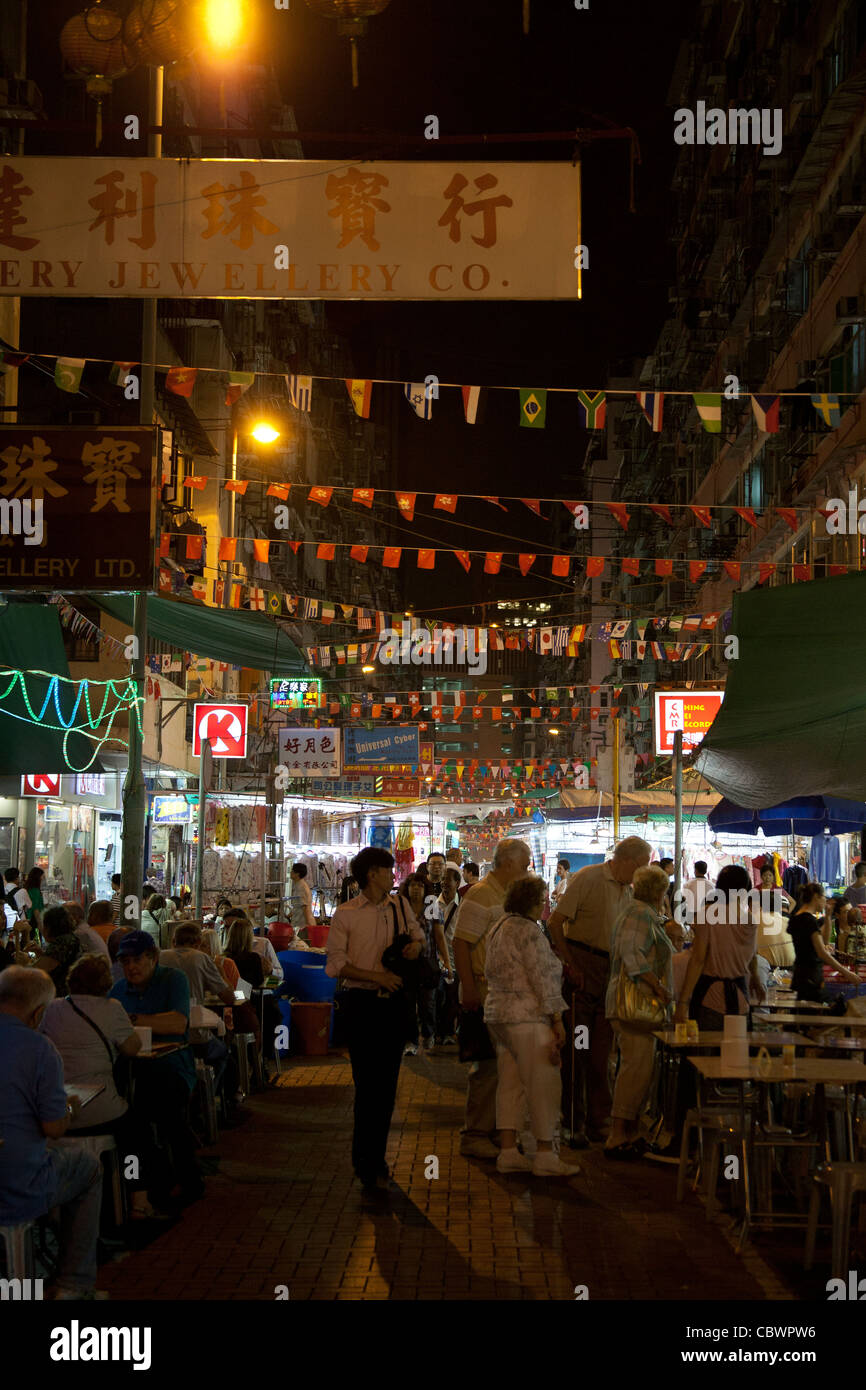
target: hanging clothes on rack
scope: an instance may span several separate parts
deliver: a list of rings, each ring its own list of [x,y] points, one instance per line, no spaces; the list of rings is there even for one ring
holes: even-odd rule
[[[813,880],[831,885],[841,882],[843,877],[841,851],[838,836],[817,835],[812,837],[809,860],[809,876]]]

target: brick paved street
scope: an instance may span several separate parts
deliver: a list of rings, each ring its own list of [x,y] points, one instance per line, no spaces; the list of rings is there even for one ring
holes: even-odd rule
[[[103,1266],[98,1283],[117,1299],[273,1299],[276,1285],[287,1285],[292,1299],[575,1299],[575,1285],[587,1285],[590,1299],[695,1300],[817,1298],[828,1275],[823,1265],[807,1277],[800,1270],[802,1234],[764,1236],[743,1255],[736,1255],[725,1218],[708,1224],[699,1198],[690,1192],[682,1206],[674,1202],[676,1168],[644,1161],[629,1165],[606,1162],[598,1147],[578,1156],[582,1170],[576,1178],[557,1182],[497,1174],[493,1164],[459,1157],[458,1143],[465,1071],[447,1052],[404,1062],[389,1152],[398,1189],[379,1209],[364,1208],[349,1158],[353,1090],[348,1062],[340,1056],[290,1063],[278,1086],[249,1100],[253,1118],[244,1128],[222,1135],[218,1149],[202,1155],[218,1160],[206,1197],[145,1249]],[[424,1178],[427,1155],[439,1158],[439,1180]],[[773,1269],[764,1261],[768,1250],[785,1252]]]

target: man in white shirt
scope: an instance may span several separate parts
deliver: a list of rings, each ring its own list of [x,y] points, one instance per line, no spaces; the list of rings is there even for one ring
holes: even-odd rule
[[[392,899],[394,858],[382,847],[368,846],[352,859],[349,869],[361,889],[356,897],[338,905],[328,934],[326,974],[344,981],[339,1003],[345,1020],[355,1093],[352,1163],[365,1192],[369,1197],[388,1190],[390,1178],[385,1155],[404,1046],[408,1036],[408,1004],[414,1012],[414,1000],[407,999],[401,977],[382,965],[382,956],[398,934],[407,933],[412,939],[401,952],[406,959],[417,959],[427,941],[406,898]]]
[[[574,874],[548,922],[550,936],[572,990],[571,1029],[580,1026],[587,1028],[588,1048],[568,1049],[573,1065],[573,1077],[564,1076],[564,1087],[573,1086],[574,1110],[572,1146],[587,1147],[590,1142],[603,1142],[610,1115],[611,1095],[608,1080],[608,1061],[614,1035],[604,1009],[610,972],[610,932],[618,915],[631,896],[631,883],[637,869],[650,863],[651,845],[638,837],[628,837],[616,846],[612,859],[604,863],[585,866]]]
[[[482,1010],[486,989],[484,970],[487,932],[502,913],[506,889],[510,883],[526,874],[531,863],[531,851],[523,840],[507,838],[497,844],[491,871],[462,898],[455,923],[453,942],[455,963],[460,981],[460,998],[463,1011]],[[465,1121],[461,1136],[460,1152],[463,1156],[496,1159],[499,1152],[493,1138],[497,1131],[495,1105],[498,1074],[495,1050],[491,1041],[491,1058],[471,1063],[468,1077]]]
[[[312,907],[312,894],[308,879],[307,866],[299,862],[292,866],[291,879],[290,920],[296,936],[300,936],[301,931],[315,923]]]
[[[674,903],[675,913],[681,925],[692,927],[695,922],[702,923],[705,897],[708,889],[712,886],[707,876],[708,865],[705,861],[699,860],[694,864],[695,876],[684,883],[681,892],[682,901],[679,915],[676,910],[678,905]]]

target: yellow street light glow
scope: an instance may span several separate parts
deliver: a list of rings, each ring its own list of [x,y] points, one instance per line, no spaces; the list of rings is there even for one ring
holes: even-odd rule
[[[244,29],[245,7],[241,0],[204,0],[203,11],[203,20],[208,44],[213,50],[222,54],[226,54],[237,46]]]
[[[263,421],[256,424],[251,431],[252,437],[261,443],[272,443],[280,437],[280,431],[276,429],[269,423]]]
[[[376,669],[374,665],[362,665],[362,672],[367,674],[374,673]]]
[[[558,735],[561,731],[557,728],[553,727],[548,730],[550,735]]]

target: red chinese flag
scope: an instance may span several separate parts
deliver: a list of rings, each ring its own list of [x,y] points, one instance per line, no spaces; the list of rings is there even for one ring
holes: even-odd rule
[[[434,509],[439,509],[451,513],[455,512],[458,499],[457,495],[449,494],[436,494],[434,498]]]
[[[186,539],[185,555],[187,560],[197,560],[202,557],[204,536],[188,535]]]
[[[301,541],[288,541],[287,543],[293,551],[296,556],[302,543]]]
[[[371,708],[371,713],[373,718],[377,718],[381,717],[382,709],[382,704],[373,704]]]
[[[495,707],[491,707],[491,716],[493,721],[501,721],[502,717],[502,707]]]
[[[570,570],[570,558],[566,555],[557,555],[552,558],[551,567],[551,575],[568,578]]]
[[[808,581],[812,579],[812,567],[807,564],[801,564],[795,563],[793,566],[793,577],[795,581]]]
[[[488,574],[499,574],[503,552],[487,552],[484,565],[484,572]]]
[[[419,569],[433,570],[435,565],[435,550],[431,549],[418,549],[417,564]]]
[[[710,528],[712,524],[712,515],[710,509],[705,506],[697,506],[693,504],[689,504],[689,508],[693,513],[702,527]]]
[[[367,545],[353,545],[350,550],[350,557],[354,560],[360,563],[364,563],[367,561],[369,548]]]
[[[410,718],[415,719],[421,708],[421,706],[419,702],[413,700],[410,704]]]
[[[623,528],[627,530],[630,520],[626,504],[614,502],[604,503],[612,515]]]
[[[317,547],[316,558],[323,560],[330,561],[335,558],[335,543],[320,543]]]
[[[471,564],[471,558],[469,552],[465,550],[455,550],[453,553],[466,572],[469,572]]]
[[[171,533],[161,533],[159,552],[160,559],[168,556],[170,552]]]
[[[374,489],[354,489],[352,496],[353,502],[371,509],[374,499]]]
[[[604,557],[588,556],[586,564],[587,577],[599,577],[604,573],[605,563]]]
[[[742,507],[734,507],[733,510],[738,515],[752,527],[757,529],[758,521],[755,513],[752,508]]]
[[[324,507],[329,504],[333,491],[333,487],[313,486],[308,495],[308,501],[314,501]]]
[[[673,561],[668,559],[656,559],[654,563],[654,570],[655,576],[664,578],[673,576]]]
[[[723,567],[730,578],[736,582],[739,582],[741,577],[741,562],[737,561],[723,561]]]
[[[189,398],[193,392],[198,368],[174,367],[167,371],[165,383],[166,389],[180,396]]]
[[[536,499],[521,498],[520,500],[532,511],[541,517],[540,505],[540,501]]]
[[[395,568],[399,567],[401,555],[401,547],[385,547],[382,562],[385,567]]]
[[[639,572],[640,562],[638,558],[627,557],[622,559],[621,564],[622,572],[630,575],[634,577],[639,577]]]
[[[249,485],[249,481],[233,480],[229,480],[225,482],[225,490],[243,496],[244,496]]]
[[[220,561],[234,562],[236,553],[237,542],[236,538],[221,538],[219,546],[218,557]]]
[[[520,553],[519,556],[519,567],[522,575],[526,576],[534,563],[536,558],[535,554]]]
[[[414,518],[414,510],[417,494],[405,492],[395,492],[398,508],[402,514],[411,522]]]
[[[257,563],[266,564],[269,562],[269,551],[270,541],[266,539],[254,539],[253,544],[254,558]]]
[[[187,488],[191,488],[200,491],[205,489],[208,481],[207,477],[192,475],[186,475],[182,482],[182,487]]]
[[[540,707],[534,706],[530,708],[530,718],[537,719],[541,718],[542,712]]]
[[[694,560],[689,562],[689,577],[691,582],[697,582],[706,571],[708,562],[699,560]]]
[[[792,531],[796,532],[799,528],[799,523],[797,513],[794,509],[788,508],[780,508],[776,507],[776,512],[787,524]]]
[[[273,483],[266,489],[266,496],[273,496],[283,501],[287,501],[290,493],[290,484],[281,484]]]
[[[673,526],[673,519],[669,505],[659,504],[650,504],[650,510],[662,518],[668,525]]]
[[[776,571],[777,567],[775,563],[768,562],[759,564],[759,584],[765,583]]]

